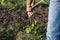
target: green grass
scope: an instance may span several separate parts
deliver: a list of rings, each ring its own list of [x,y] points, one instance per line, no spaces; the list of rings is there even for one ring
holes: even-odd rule
[[[25,8],[26,6],[26,0],[1,0],[0,3],[0,5],[4,7],[2,8],[13,8],[11,9],[17,8],[21,6]],[[0,9],[1,8],[3,7],[0,7]]]
[[[0,0],[0,8],[12,8],[12,9],[21,7],[22,6],[24,8],[26,8],[26,0]],[[46,2],[42,3],[42,2],[38,5],[42,4],[40,5],[43,6],[49,5],[49,0],[43,0]],[[36,2],[40,1],[41,0],[37,0]]]

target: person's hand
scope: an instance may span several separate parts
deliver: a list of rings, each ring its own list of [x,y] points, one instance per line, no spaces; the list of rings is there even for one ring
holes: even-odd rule
[[[28,5],[27,4],[27,9],[26,9],[28,17],[31,18],[33,14],[32,9],[32,7]]]
[[[29,12],[27,13],[29,18],[31,18],[33,14],[33,12]]]

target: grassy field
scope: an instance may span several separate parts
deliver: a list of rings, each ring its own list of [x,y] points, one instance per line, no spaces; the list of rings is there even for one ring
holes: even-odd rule
[[[46,2],[43,3],[42,1],[36,8],[35,7],[33,11],[34,13],[34,14],[31,20],[30,21],[27,17],[27,14],[25,13],[26,11],[26,0],[0,0],[0,40],[46,40],[46,30],[47,24],[48,10],[49,0],[43,0]],[[35,5],[38,1],[40,0],[36,0],[36,1]]]

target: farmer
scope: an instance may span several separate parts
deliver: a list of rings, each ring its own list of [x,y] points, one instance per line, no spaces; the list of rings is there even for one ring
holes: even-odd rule
[[[47,31],[46,36],[47,34],[46,38],[48,39],[45,40],[60,40],[60,0],[50,0],[49,10],[48,19]],[[32,0],[27,0],[27,6],[28,16],[31,17],[33,15],[31,11],[31,6]]]

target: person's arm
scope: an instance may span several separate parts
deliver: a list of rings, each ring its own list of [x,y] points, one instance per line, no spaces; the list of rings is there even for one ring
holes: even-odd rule
[[[27,6],[27,11],[31,11],[32,6],[31,8],[31,6],[32,0],[27,0],[27,4],[26,8]]]
[[[33,15],[32,8],[32,6],[33,0],[26,0],[27,2],[26,10],[29,18]]]

